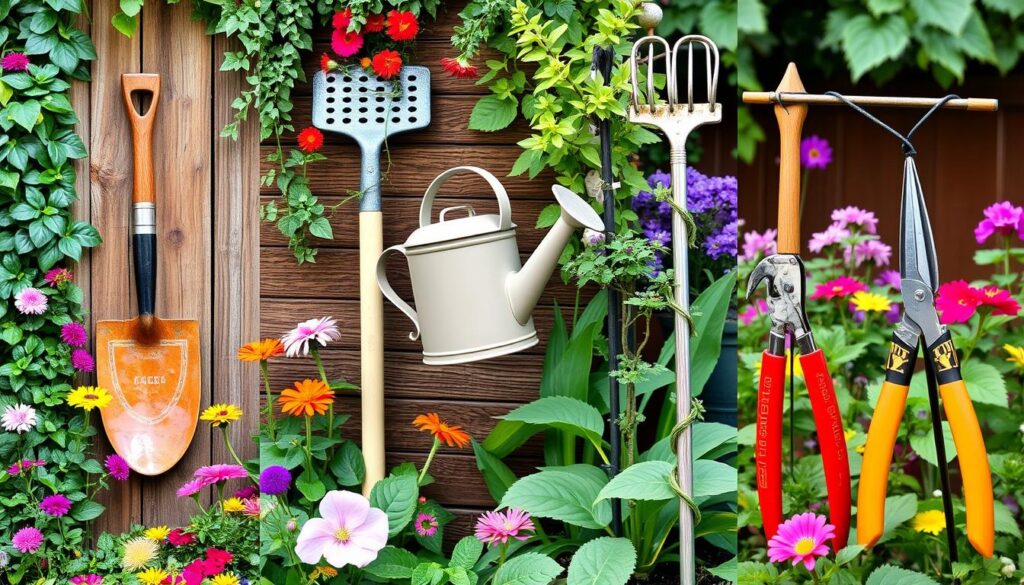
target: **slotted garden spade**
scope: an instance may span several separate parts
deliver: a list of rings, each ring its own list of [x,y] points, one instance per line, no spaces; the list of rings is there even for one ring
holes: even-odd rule
[[[422,66],[403,66],[397,79],[384,80],[357,68],[316,74],[313,81],[312,119],[315,128],[348,136],[359,144],[362,155],[360,186],[361,193],[359,223],[361,391],[362,445],[366,471],[363,489],[366,494],[385,474],[384,438],[383,331],[383,300],[376,278],[376,263],[383,250],[380,159],[382,146],[389,136],[426,127],[430,121],[430,71]]]
[[[143,475],[159,475],[174,466],[186,452],[196,429],[200,399],[199,323],[195,320],[160,319],[155,314],[157,262],[156,193],[153,170],[152,139],[160,92],[160,77],[155,74],[123,74],[122,79],[123,96],[131,126],[134,166],[132,205],[132,240],[138,313],[136,318],[124,321],[99,321],[96,325],[97,383],[112,392],[113,400],[101,413],[106,434],[116,452],[126,459],[131,468]],[[137,111],[131,98],[134,92],[151,93],[151,104],[144,115]]]

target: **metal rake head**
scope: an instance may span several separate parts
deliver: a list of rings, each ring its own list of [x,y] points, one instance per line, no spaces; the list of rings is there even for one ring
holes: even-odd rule
[[[385,80],[354,67],[344,70],[316,74],[313,81],[313,125],[320,129],[346,135],[358,141],[368,138],[382,138],[402,132],[424,128],[429,124],[431,116],[430,93],[430,73],[427,68],[419,66],[403,66],[398,78]]]

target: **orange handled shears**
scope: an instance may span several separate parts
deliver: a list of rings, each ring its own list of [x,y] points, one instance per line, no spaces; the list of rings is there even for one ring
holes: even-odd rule
[[[919,180],[912,156],[906,156],[902,200],[900,268],[904,314],[893,334],[886,367],[886,375],[869,429],[863,459],[859,486],[857,514],[857,538],[859,543],[868,546],[875,544],[883,534],[886,492],[893,451],[917,359],[919,345],[923,346],[928,374],[934,378],[953,436],[960,465],[966,509],[968,540],[981,555],[991,558],[994,547],[994,509],[991,474],[982,434],[971,400],[961,374],[959,360],[950,332],[940,324],[934,302],[938,279],[934,242]]]

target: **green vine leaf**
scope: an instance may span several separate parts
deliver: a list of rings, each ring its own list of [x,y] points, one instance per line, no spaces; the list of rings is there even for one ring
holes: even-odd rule
[[[474,107],[471,114],[469,125],[470,129],[488,132],[493,132],[506,128],[514,121],[517,114],[518,102],[515,98],[502,98],[492,95],[481,99]]]
[[[877,20],[867,14],[861,14],[849,20],[842,32],[842,45],[844,54],[851,71],[852,78],[856,81],[868,71],[889,60],[894,59],[901,55],[908,45],[909,41],[908,37],[909,31],[906,21],[898,15],[890,15]]]

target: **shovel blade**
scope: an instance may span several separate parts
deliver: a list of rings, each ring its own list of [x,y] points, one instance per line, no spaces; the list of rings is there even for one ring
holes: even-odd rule
[[[191,442],[198,424],[201,391],[198,322],[193,320],[163,320],[153,318],[148,325],[138,318],[127,321],[100,321],[96,327],[97,383],[110,391],[114,399],[100,412],[106,434],[115,451],[125,459],[133,470],[147,476],[159,475],[169,470],[183,457]]]

